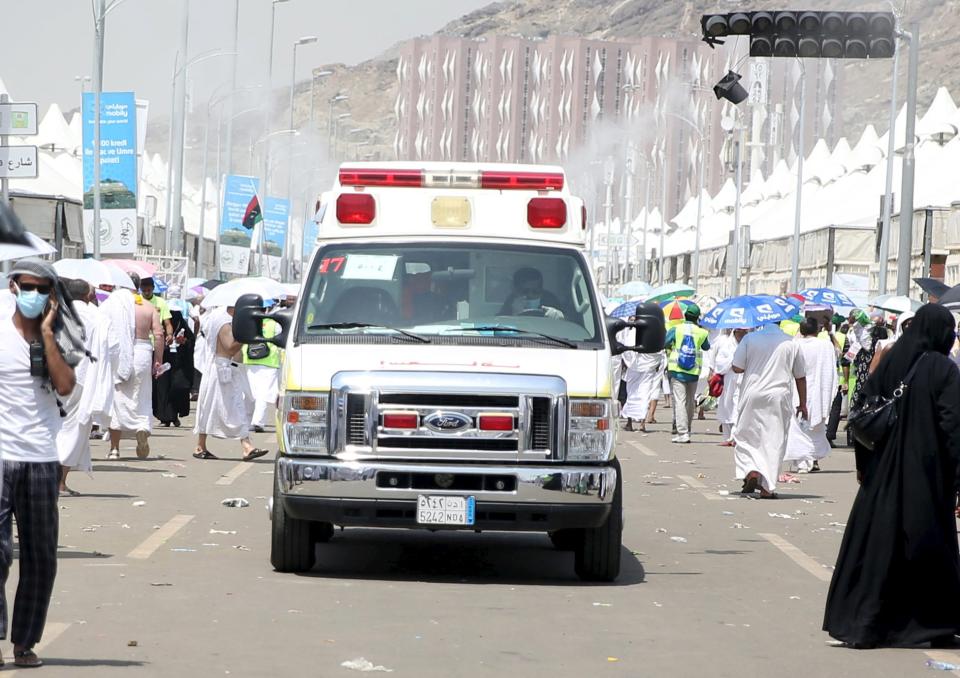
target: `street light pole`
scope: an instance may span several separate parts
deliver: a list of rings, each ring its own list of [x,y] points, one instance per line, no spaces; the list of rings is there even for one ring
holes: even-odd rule
[[[886,295],[889,259],[890,225],[893,208],[893,195],[892,190],[895,154],[895,132],[897,112],[897,96],[899,49],[894,49],[893,66],[886,164],[885,188],[880,239],[880,247],[878,277],[878,295]]]
[[[614,168],[614,162],[612,158],[608,156],[605,166],[604,181],[605,185],[604,220],[606,233],[605,254],[605,274],[606,290],[609,295],[613,281],[611,268],[612,264],[612,246],[611,239],[612,219]]]
[[[296,129],[294,124],[297,51],[299,46],[317,42],[317,36],[305,36],[300,38],[293,43],[293,59],[290,90],[290,108],[289,129]],[[287,175],[288,179],[287,192],[288,207],[287,214],[287,231],[289,235],[292,222],[293,188],[293,143],[291,138],[289,149]],[[289,253],[292,238],[287,237],[285,243],[281,272],[283,282],[287,282],[289,278],[290,257]]]
[[[905,295],[909,292],[912,247],[915,159],[915,121],[916,115],[919,47],[919,22],[915,21],[910,24],[910,32],[904,34],[904,38],[909,40],[909,55],[905,141],[906,145],[903,159],[899,226],[897,295]]]
[[[94,258],[99,259],[101,255],[101,232],[100,221],[101,199],[101,169],[100,157],[101,135],[100,125],[101,121],[101,98],[103,83],[104,39],[106,8],[106,0],[98,0],[98,6],[94,16],[95,20],[95,60],[93,78],[94,99],[93,104],[94,109],[93,172],[93,224],[92,233]]]
[[[728,272],[730,276],[731,292],[730,296],[739,296],[739,279],[740,231],[742,184],[742,150],[744,139],[744,127],[741,120],[737,120],[738,139],[735,158],[736,166],[735,174],[736,188],[734,219],[734,227],[732,239],[732,250],[728,262]]]
[[[273,91],[272,87],[273,83],[274,47],[275,35],[276,13],[276,6],[290,0],[273,0],[271,4],[271,18],[269,48],[268,59],[268,78],[266,98],[266,103],[264,115],[264,133],[270,133],[270,119],[272,111]],[[264,151],[265,155],[265,171],[269,168],[270,145],[269,137],[268,135]],[[264,194],[269,193],[269,176],[265,173],[261,182],[261,189]]]
[[[328,70],[322,70],[311,74],[310,103],[310,109],[309,118],[311,132],[315,126],[315,86],[318,79],[332,75],[334,71]]]
[[[335,160],[335,155],[333,147],[334,139],[334,124],[333,109],[334,105],[349,99],[349,96],[339,93],[328,99],[328,154],[331,160]]]
[[[791,292],[799,292],[799,270],[800,248],[801,218],[804,156],[805,152],[805,94],[806,84],[805,71],[801,63],[801,74],[799,128],[797,171],[797,186],[795,200],[795,214],[794,233],[791,262]]]
[[[640,259],[641,273],[641,280],[648,283],[647,266],[647,235],[650,209],[649,205],[650,199],[651,177],[651,169],[648,163],[645,184],[644,211],[644,220]]]
[[[635,153],[632,141],[627,143],[627,152],[625,162],[624,185],[624,203],[623,226],[622,230],[625,235],[624,282],[630,282],[632,278],[630,267],[630,252],[632,245],[633,196],[635,171],[634,167]]]
[[[234,54],[231,61],[231,90],[237,89],[238,48],[239,32],[239,0],[234,0],[234,10],[233,14],[234,22],[234,30],[232,46],[231,50]],[[234,103],[232,97],[229,102],[228,121],[226,132],[226,154],[225,163],[227,174],[232,174],[233,164],[233,123]]]

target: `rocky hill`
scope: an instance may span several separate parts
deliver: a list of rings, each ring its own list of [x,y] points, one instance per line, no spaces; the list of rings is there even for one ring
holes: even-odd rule
[[[712,11],[780,9],[790,5],[779,0],[736,1],[674,0],[511,0],[492,3],[441,28],[441,33],[479,38],[496,34],[541,37],[553,34],[573,34],[606,39],[630,39],[648,35],[700,38],[699,15]],[[351,158],[371,152],[390,158],[395,126],[392,108],[396,95],[396,46],[375,59],[350,67],[340,64],[316,64],[334,72],[316,86],[316,129],[325,136],[328,114],[326,101],[337,92],[349,92],[350,127],[371,130],[371,143],[367,147],[341,146],[340,158]],[[921,50],[919,99],[921,112],[932,99],[938,86],[947,86],[960,101],[960,70],[953,66],[960,62],[960,42],[954,38],[953,27],[960,27],[960,0],[898,0],[897,5],[907,4],[905,22],[920,20]],[[868,121],[883,131],[887,126],[892,61],[846,62],[844,129],[855,135]],[[888,10],[888,3],[851,0],[818,0],[815,9],[847,9]],[[309,83],[302,83],[297,98],[297,118],[303,121],[309,117]],[[158,126],[153,145],[162,152],[166,150],[165,127]],[[906,85],[906,51],[900,61],[900,102]],[[285,93],[278,96],[278,107],[284,106]]]

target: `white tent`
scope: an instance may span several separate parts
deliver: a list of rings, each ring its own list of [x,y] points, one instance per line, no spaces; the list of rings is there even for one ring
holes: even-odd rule
[[[940,144],[944,144],[957,135],[960,128],[960,116],[956,105],[948,91],[945,87],[940,87],[926,112],[918,122],[916,128],[917,135],[921,140],[934,139]]]

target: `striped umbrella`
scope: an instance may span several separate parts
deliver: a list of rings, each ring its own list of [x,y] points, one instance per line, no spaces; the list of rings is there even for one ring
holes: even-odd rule
[[[664,311],[664,317],[667,322],[676,321],[683,321],[685,312],[690,306],[695,305],[693,301],[688,299],[678,299],[669,301],[660,304]]]

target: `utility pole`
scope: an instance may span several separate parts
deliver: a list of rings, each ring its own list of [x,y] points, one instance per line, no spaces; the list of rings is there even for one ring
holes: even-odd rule
[[[615,171],[613,157],[608,157],[605,166],[605,174],[604,178],[605,188],[604,216],[606,235],[605,265],[606,273],[605,277],[607,294],[609,294],[612,284],[612,273],[611,269],[612,261],[611,230],[612,226],[613,184]]]
[[[895,50],[893,58],[893,66],[886,166],[885,188],[880,240],[880,247],[878,277],[878,295],[886,294],[889,260],[890,227],[893,208],[893,195],[892,190],[895,155],[895,132],[897,112],[897,96],[898,74],[899,50]]]
[[[100,132],[101,114],[101,97],[103,85],[104,37],[106,6],[106,0],[99,0],[95,16],[95,60],[93,72],[94,109],[93,174],[93,257],[99,259],[101,255],[101,230],[100,226],[101,198],[101,169],[100,156],[101,136]]]
[[[632,140],[627,144],[627,151],[625,161],[624,212],[622,220],[623,224],[622,230],[625,236],[624,282],[630,282],[632,278],[630,253],[632,246],[633,197],[635,176],[635,151]]]
[[[802,198],[803,176],[803,168],[805,149],[805,95],[806,83],[805,72],[801,63],[800,112],[798,124],[799,128],[797,171],[797,184],[795,200],[795,214],[794,233],[791,262],[791,291],[795,292],[799,291],[799,267]],[[738,185],[738,195],[740,190]]]
[[[239,26],[239,0],[234,0],[234,30],[232,46],[231,50],[234,54],[231,59],[232,68],[231,83],[231,91],[237,90],[238,50]],[[226,132],[226,154],[225,163],[227,174],[232,174],[233,167],[232,163],[233,149],[233,124],[234,100],[231,96],[229,103],[228,116],[228,120]]]
[[[170,112],[174,119],[173,129],[174,133],[171,159],[171,185],[167,187],[171,194],[166,233],[165,251],[168,255],[173,254],[174,244],[174,232],[178,232],[181,219],[185,131],[185,101],[187,69],[183,67],[175,82],[174,109]],[[187,61],[189,29],[189,0],[183,0],[182,5],[183,18],[179,52],[185,64]]]
[[[647,168],[645,186],[644,209],[644,219],[640,258],[641,281],[648,282],[647,267],[647,237],[650,209],[649,205],[650,199],[651,177],[651,169],[648,163]]]
[[[732,249],[728,261],[728,272],[730,276],[731,292],[730,296],[739,296],[739,271],[740,265],[739,260],[741,213],[742,179],[742,150],[744,139],[744,129],[738,120],[738,141],[735,148],[736,153],[735,157],[736,167],[735,173],[736,189],[734,220],[734,229],[732,239]]]
[[[899,238],[897,262],[898,266],[897,295],[907,295],[909,290],[911,265],[914,197],[915,159],[915,125],[917,98],[919,44],[919,21],[913,21],[910,26],[910,32],[903,36],[909,39],[909,54],[905,143],[902,170],[901,200],[899,224]]]

